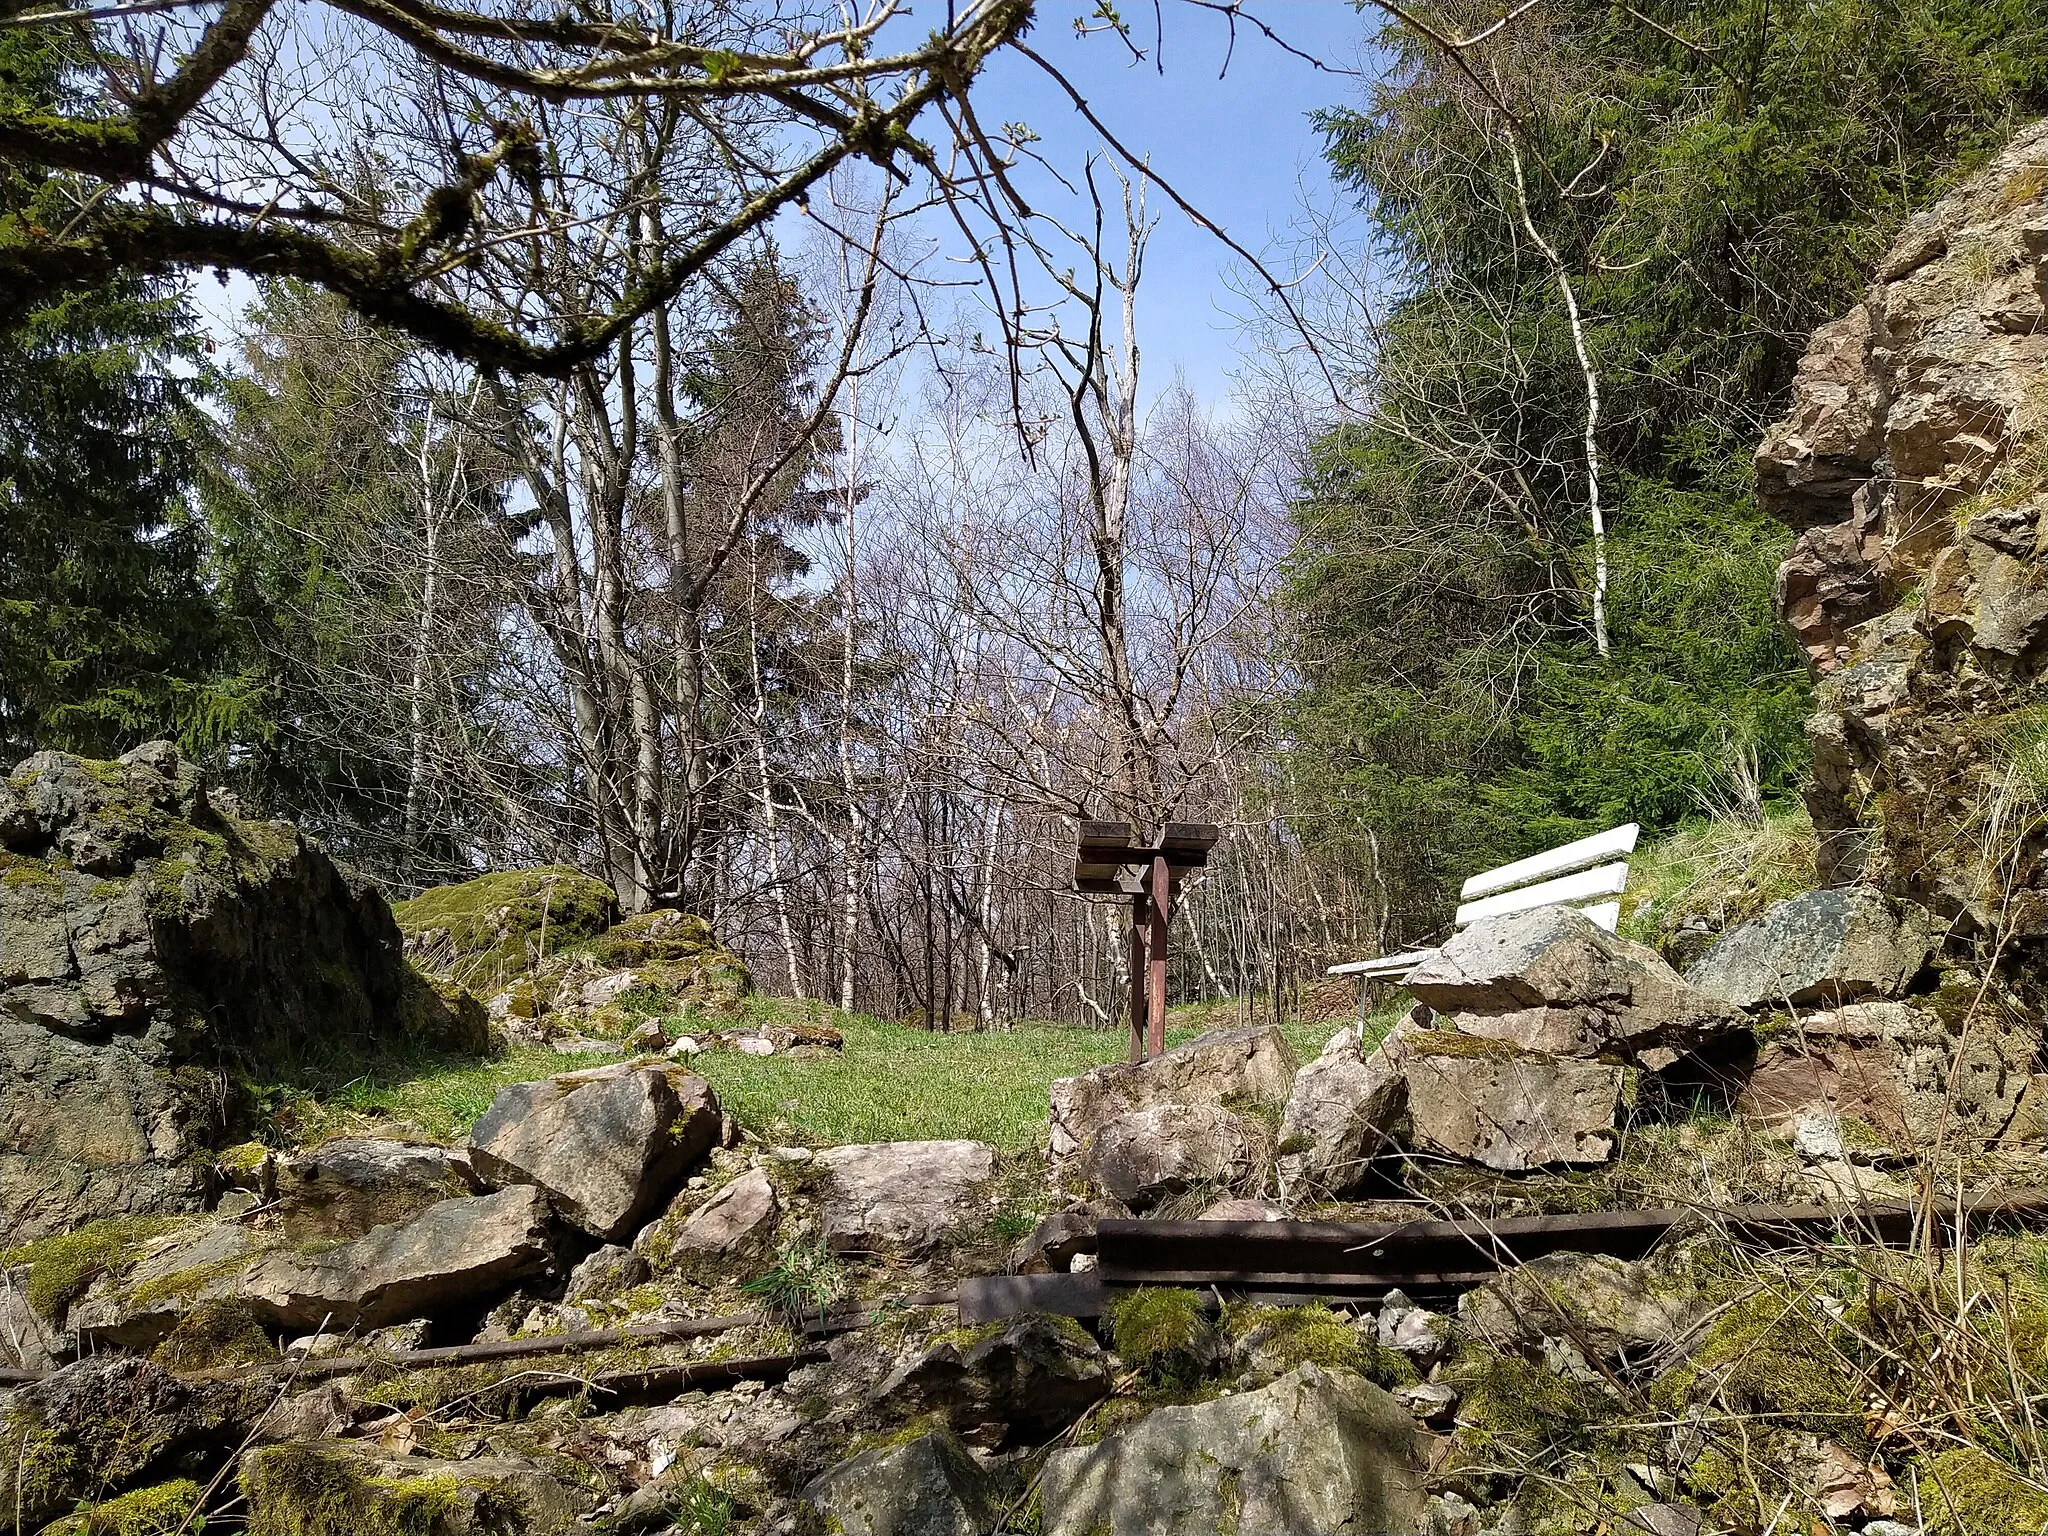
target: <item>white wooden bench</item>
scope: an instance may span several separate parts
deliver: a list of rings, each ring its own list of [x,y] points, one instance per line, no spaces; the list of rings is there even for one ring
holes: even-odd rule
[[[1454,918],[1455,929],[1462,930],[1475,921],[1549,905],[1571,905],[1610,933],[1616,929],[1628,873],[1628,861],[1641,831],[1638,824],[1630,823],[1477,875],[1464,882]],[[1327,975],[1358,977],[1362,986],[1370,981],[1401,981],[1440,950],[1433,946],[1331,966]]]

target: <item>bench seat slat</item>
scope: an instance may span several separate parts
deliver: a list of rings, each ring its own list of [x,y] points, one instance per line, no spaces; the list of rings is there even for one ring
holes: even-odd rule
[[[1590,898],[1620,894],[1625,888],[1628,866],[1624,860],[1533,885],[1505,892],[1461,905],[1455,915],[1455,924],[1461,928],[1480,920],[1552,905],[1567,905]]]
[[[1640,833],[1640,824],[1632,823],[1478,874],[1464,882],[1459,896],[1462,902],[1558,876],[1572,873],[1618,858],[1626,858],[1634,849]]]

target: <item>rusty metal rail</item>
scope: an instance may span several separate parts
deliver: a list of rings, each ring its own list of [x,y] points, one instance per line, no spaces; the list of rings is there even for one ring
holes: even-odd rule
[[[1959,1222],[1966,1231],[1980,1231],[2000,1223],[2048,1223],[2048,1191],[1919,1205],[1901,1200],[1870,1201],[1857,1206],[1747,1205],[1716,1210],[1679,1208],[1472,1220],[1423,1220],[1373,1223],[1161,1221],[1111,1220],[1098,1223],[1092,1246],[1098,1267],[1082,1275],[1009,1276],[964,1282],[959,1296],[962,1321],[980,1322],[1035,1309],[1088,1317],[1101,1313],[1115,1289],[1150,1285],[1211,1287],[1237,1294],[1295,1295],[1373,1301],[1395,1287],[1417,1294],[1468,1289],[1502,1270],[1550,1253],[1569,1251],[1638,1259],[1677,1232],[1714,1231],[1745,1247],[1770,1250],[1837,1238],[1889,1246],[1950,1241]]]

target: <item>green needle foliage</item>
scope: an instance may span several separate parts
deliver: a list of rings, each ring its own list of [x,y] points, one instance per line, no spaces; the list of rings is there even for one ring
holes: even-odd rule
[[[1433,43],[1398,25],[1380,35],[1391,69],[1361,105],[1322,117],[1330,163],[1383,233],[1392,299],[1359,388],[1376,412],[1322,440],[1297,515],[1290,584],[1304,684],[1293,712],[1311,838],[1353,852],[1386,891],[1393,936],[1419,938],[1439,925],[1459,876],[1625,818],[1662,828],[1731,799],[1755,806],[1790,793],[1804,766],[1805,669],[1776,620],[1770,589],[1789,534],[1754,504],[1750,462],[1813,330],[1854,303],[1900,223],[2048,103],[2048,15],[2030,0],[1656,0],[1630,7],[1557,0],[1465,51],[1470,76]],[[1571,285],[1599,389],[1609,651],[1599,655],[1591,629],[1594,552],[1584,438],[1588,393],[1559,279]],[[1493,7],[1444,3],[1425,9],[1433,26],[1473,32],[1496,17]]]

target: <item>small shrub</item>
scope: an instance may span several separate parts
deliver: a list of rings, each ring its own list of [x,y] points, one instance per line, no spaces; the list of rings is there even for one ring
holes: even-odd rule
[[[786,1244],[774,1265],[742,1286],[742,1291],[760,1301],[763,1310],[784,1321],[800,1333],[806,1318],[818,1318],[846,1294],[848,1288],[846,1270],[821,1242]]]

